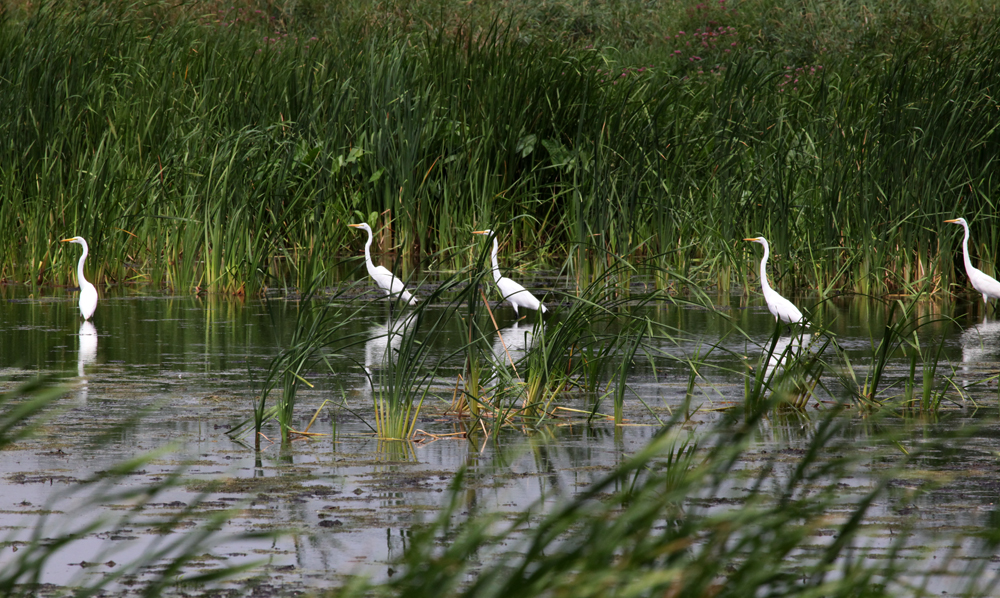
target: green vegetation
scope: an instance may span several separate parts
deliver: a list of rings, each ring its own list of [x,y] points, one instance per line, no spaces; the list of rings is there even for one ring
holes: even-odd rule
[[[333,284],[345,274],[331,264],[359,247],[343,224],[374,212],[377,254],[396,252],[405,271],[415,267],[454,269],[468,264],[468,230],[511,219],[512,254],[525,266],[559,266],[586,286],[604,255],[618,255],[665,288],[668,270],[724,291],[749,277],[750,253],[735,240],[759,233],[771,239],[783,270],[774,274],[778,288],[874,293],[940,290],[964,278],[954,260],[959,239],[941,220],[961,214],[972,221],[975,259],[988,271],[997,257],[995,156],[1000,155],[1000,114],[995,97],[1000,39],[996,8],[985,2],[802,3],[783,0],[635,3],[383,3],[375,5],[310,1],[287,3],[25,3],[6,7],[0,25],[0,279],[35,284],[71,282],[73,257],[54,241],[71,233],[86,237],[93,249],[88,275],[99,284],[130,282],[250,294],[269,286],[305,286],[321,270]]]
[[[599,482],[549,513],[540,509],[503,521],[497,513],[461,515],[462,471],[439,519],[413,531],[399,576],[379,586],[354,579],[341,595],[714,595],[889,596],[922,582],[901,553],[914,541],[904,516],[890,544],[869,551],[864,533],[871,506],[907,464],[943,446],[937,439],[903,449],[845,506],[842,485],[860,458],[837,407],[813,425],[806,450],[784,463],[745,467],[751,439],[764,417],[798,416],[834,381],[872,421],[892,413],[938,413],[945,393],[935,385],[941,349],[918,334],[929,321],[904,302],[892,302],[882,338],[872,340],[872,361],[857,368],[822,325],[784,344],[778,326],[755,364],[739,360],[745,396],[709,431],[685,432],[699,388],[724,340],[693,352],[673,351],[672,343],[693,337],[642,315],[648,304],[679,300],[714,310],[702,289],[749,285],[757,260],[740,240],[750,234],[767,235],[782,259],[770,262],[774,287],[828,296],[837,292],[925,294],[962,282],[957,232],[941,221],[960,214],[972,221],[975,262],[997,261],[995,159],[1000,153],[1000,27],[991,4],[938,2],[816,3],[778,0],[642,3],[324,3],[105,4],[80,2],[5,7],[0,29],[0,280],[42,285],[72,282],[75,255],[58,246],[58,238],[81,234],[93,247],[87,275],[99,285],[130,283],[245,295],[281,286],[301,291],[294,332],[273,361],[240,434],[277,421],[284,444],[292,435],[297,393],[312,374],[336,375],[347,349],[365,346],[372,430],[390,453],[409,454],[425,399],[447,389],[468,436],[541,431],[569,394],[587,397],[590,419],[605,416],[622,425],[630,370],[644,355],[672,359],[690,375],[684,403],[650,443]],[[556,268],[576,283],[545,323],[508,329],[523,345],[509,348],[486,299],[486,254],[468,233],[490,225],[514,240],[504,255],[528,268]],[[374,224],[375,250],[409,283],[432,271],[436,284],[379,329],[345,335],[346,323],[362,309],[343,301],[350,272],[342,262],[363,243],[344,224],[361,220]],[[4,414],[0,446],[20,440],[52,397],[44,393]],[[172,559],[165,580],[195,554],[182,549],[136,562]],[[903,355],[910,374],[887,383],[889,362]],[[730,503],[712,502],[736,482],[750,489]],[[996,549],[995,515],[983,535],[983,553]],[[450,355],[435,356],[431,338],[450,337]],[[175,484],[171,478],[161,488],[129,490],[138,502]],[[198,549],[225,513],[192,536]],[[872,443],[895,450],[903,441],[879,435]],[[31,580],[13,569],[8,589]]]

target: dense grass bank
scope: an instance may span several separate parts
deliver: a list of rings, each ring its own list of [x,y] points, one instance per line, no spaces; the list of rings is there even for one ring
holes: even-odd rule
[[[958,258],[959,230],[940,221],[962,214],[973,223],[974,261],[991,271],[999,240],[993,226],[1000,120],[995,87],[1000,75],[1000,35],[993,7],[933,2],[817,5],[776,1],[666,3],[659,6],[543,4],[386,3],[370,8],[341,3],[134,5],[10,6],[0,27],[0,279],[34,284],[69,283],[77,255],[56,241],[77,233],[91,241],[90,277],[102,283],[135,282],[233,292],[304,283],[361,248],[346,224],[366,219],[376,228],[376,254],[395,253],[403,267],[458,268],[473,259],[471,229],[492,227],[509,236],[503,259],[586,274],[609,251],[650,272],[672,271],[721,290],[748,279],[755,257],[739,238],[764,234],[777,252],[771,270],[779,288],[913,293],[965,282]],[[344,274],[332,267],[331,284]]]

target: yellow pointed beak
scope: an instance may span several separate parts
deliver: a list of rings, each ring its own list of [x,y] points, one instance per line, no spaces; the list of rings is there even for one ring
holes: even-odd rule
[[[481,231],[473,231],[472,234],[487,234],[487,231],[483,231],[485,230]]]
[[[948,223],[957,223],[958,221],[958,219],[950,219],[943,222]]]
[[[74,240],[74,238],[69,238],[65,239],[63,239],[59,242],[70,242]]]
[[[360,224],[348,224],[349,227],[356,228],[361,228],[362,225]]]
[[[755,242],[759,240],[759,237],[754,237],[756,238],[744,238],[744,241],[751,241]]]

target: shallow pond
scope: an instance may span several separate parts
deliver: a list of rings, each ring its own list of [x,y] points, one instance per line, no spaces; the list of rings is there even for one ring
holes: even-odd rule
[[[511,429],[495,439],[466,434],[468,422],[448,411],[463,361],[451,353],[463,330],[437,336],[431,354],[444,361],[419,418],[420,443],[380,443],[371,432],[372,391],[365,372],[378,368],[389,310],[377,300],[354,316],[346,331],[369,334],[370,340],[333,357],[338,375],[316,375],[299,394],[297,429],[303,429],[319,409],[310,431],[322,434],[280,446],[273,424],[259,454],[225,432],[248,417],[270,362],[292,335],[297,304],[293,297],[240,301],[227,298],[139,294],[124,288],[104,292],[92,327],[81,323],[71,291],[0,286],[0,391],[41,374],[69,386],[56,412],[33,437],[5,450],[0,466],[0,524],[6,531],[3,564],[32,533],[57,535],[99,519],[132,518],[116,529],[108,522],[65,547],[46,565],[40,581],[60,586],[113,572],[128,556],[153,549],[172,535],[159,532],[155,522],[177,516],[181,531],[217,511],[238,507],[222,531],[291,530],[277,538],[223,540],[191,570],[219,562],[266,561],[251,573],[284,588],[335,586],[346,574],[363,573],[377,579],[389,577],[414,524],[433,517],[456,470],[468,468],[474,480],[465,496],[469,510],[520,512],[538,504],[553,504],[591,484],[645,444],[691,393],[689,432],[693,435],[746,395],[745,372],[755,367],[775,327],[759,296],[716,298],[714,310],[688,304],[644,307],[644,315],[676,332],[671,338],[650,338],[629,373],[624,426],[586,414],[594,410],[593,397],[578,392],[560,405],[569,409],[531,433]],[[923,495],[916,504],[898,505],[892,497],[906,497],[906,482],[873,510],[871,543],[887,542],[903,508],[919,512],[917,534],[927,534],[926,545],[911,558],[944,561],[957,544],[972,552],[972,540],[938,536],[943,530],[974,531],[999,497],[996,375],[1000,366],[1000,323],[982,322],[982,306],[969,302],[918,303],[914,312],[926,322],[911,339],[928,358],[893,352],[881,383],[885,397],[898,397],[929,362],[937,363],[929,388],[942,398],[942,410],[931,418],[897,418],[879,425],[897,427],[903,444],[940,433],[970,429],[969,438],[954,450],[920,466],[948,478],[939,489]],[[884,302],[844,297],[821,302],[798,299],[834,335],[847,358],[824,375],[805,412],[819,412],[834,404],[852,404],[846,362],[863,380],[890,315]],[[184,465],[184,482],[152,498],[139,515],[129,512],[134,496],[88,504],[89,491],[72,491],[79,482],[124,460],[162,450],[134,474],[115,480],[119,489],[160,482]],[[807,416],[775,416],[766,422],[750,455],[766,455],[804,445],[813,425]],[[507,349],[517,355],[536,316],[516,324],[509,306],[496,311]],[[883,467],[884,452],[872,451],[871,461],[852,481],[863,490]],[[931,589],[946,592],[962,577],[960,570],[946,570],[932,578]],[[860,417],[850,429],[861,440],[873,432]],[[692,387],[690,361],[700,363]],[[736,500],[742,492],[737,483],[730,491]],[[202,496],[212,480],[221,484]]]

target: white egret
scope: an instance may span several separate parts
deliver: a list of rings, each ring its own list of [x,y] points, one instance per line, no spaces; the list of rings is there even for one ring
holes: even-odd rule
[[[417,302],[417,298],[413,297],[405,288],[404,284],[387,269],[383,266],[375,266],[372,261],[370,255],[370,249],[373,239],[373,235],[370,226],[366,223],[359,224],[348,224],[349,227],[361,229],[367,232],[368,237],[365,246],[365,257],[367,269],[370,276],[381,289],[391,298],[398,297],[410,305],[415,305]]]
[[[1000,282],[973,266],[969,255],[968,244],[970,236],[970,230],[968,224],[964,218],[958,218],[944,221],[948,223],[960,224],[964,229],[963,251],[963,255],[966,272],[970,282],[974,288],[976,290],[983,295],[984,305],[988,306],[988,298],[1000,298]]]
[[[546,313],[547,309],[535,296],[519,284],[508,278],[501,276],[497,260],[498,248],[498,242],[494,234],[493,239],[492,260],[492,269],[495,282],[504,300],[508,301],[513,307],[516,315],[518,315],[518,308],[521,307]],[[486,229],[481,231],[473,231],[473,234],[482,235],[493,235],[493,230]]]
[[[764,253],[760,268],[760,276],[763,292],[769,311],[776,319],[788,324],[795,324],[803,322],[803,316],[799,309],[793,304],[771,288],[768,283],[766,273],[766,263],[769,256],[769,244],[764,237],[745,238],[744,240],[761,244],[764,248]]]
[[[78,283],[80,290],[79,305],[81,313],[85,320],[89,320],[95,312],[98,300],[98,295],[95,287],[84,278],[84,264],[89,252],[89,248],[87,243],[84,238],[78,236],[61,240],[61,242],[67,242],[82,245],[83,251],[78,263],[77,273]]]

